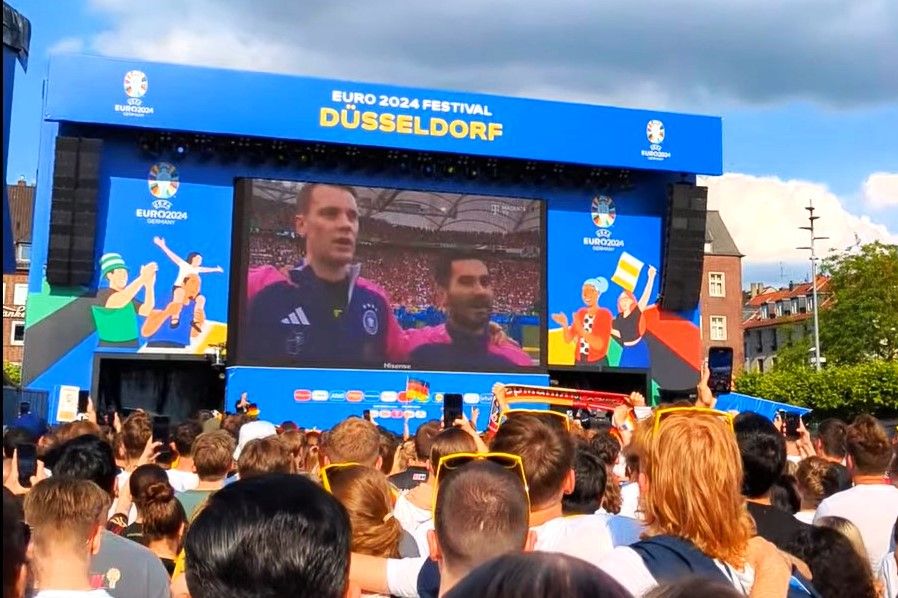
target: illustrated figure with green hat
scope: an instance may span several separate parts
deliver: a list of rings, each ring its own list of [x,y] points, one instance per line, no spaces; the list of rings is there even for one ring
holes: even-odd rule
[[[107,281],[108,287],[99,291],[97,295],[98,304],[92,307],[93,318],[100,342],[119,344],[136,344],[139,337],[138,320],[137,316],[150,317],[154,312],[155,299],[154,286],[158,266],[154,261],[141,266],[138,276],[130,283],[128,268],[120,253],[105,253],[100,259],[101,278]],[[135,298],[142,288],[144,290],[143,303]]]

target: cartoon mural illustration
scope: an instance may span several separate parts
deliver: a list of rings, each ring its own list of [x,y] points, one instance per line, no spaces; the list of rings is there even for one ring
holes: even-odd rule
[[[158,266],[154,261],[140,267],[139,274],[130,284],[128,269],[120,253],[105,253],[100,260],[100,277],[108,283],[108,287],[99,291],[96,297],[97,304],[92,307],[92,314],[100,343],[127,345],[136,345],[139,337],[138,315],[148,318],[154,311],[155,297],[154,286]],[[135,298],[142,289],[144,293],[144,302],[139,301]],[[149,319],[144,322],[149,323]]]
[[[624,346],[619,363],[619,367],[644,367],[649,358],[647,344],[641,342],[646,329],[646,322],[642,315],[648,308],[653,289],[657,271],[653,266],[649,266],[647,273],[647,280],[643,292],[638,301],[632,289],[625,288],[618,297],[617,304],[618,316],[613,320],[611,334]]]
[[[601,366],[608,365],[607,357],[612,329],[613,314],[607,309],[599,306],[600,297],[608,288],[608,281],[603,277],[586,279],[583,284],[581,294],[585,307],[579,309],[573,315],[573,323],[569,325],[566,313],[553,313],[552,318],[563,330],[565,343],[576,341],[575,354],[576,365]]]
[[[208,267],[202,266],[202,255],[195,251],[189,253],[186,259],[181,258],[168,247],[164,238],[156,236],[153,241],[178,268],[178,272],[174,281],[172,289],[172,300],[169,306],[172,328],[178,327],[180,319],[182,306],[188,305],[193,300],[202,305],[205,303],[205,298],[199,294],[200,280],[199,275],[203,273],[224,273],[222,266]],[[188,290],[188,279],[192,281],[190,286],[196,285],[193,298]]]

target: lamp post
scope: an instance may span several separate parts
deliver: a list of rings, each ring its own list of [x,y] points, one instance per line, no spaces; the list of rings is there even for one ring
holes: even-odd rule
[[[809,226],[801,226],[800,229],[809,231],[810,237],[810,246],[800,247],[797,249],[810,251],[810,258],[812,270],[813,321],[814,325],[814,361],[815,367],[818,371],[821,369],[823,360],[820,354],[819,325],[817,285],[817,262],[819,258],[816,256],[815,245],[816,241],[828,239],[828,237],[820,236],[815,236],[815,223],[820,217],[814,215],[813,201],[809,199],[809,205],[805,208],[808,212]]]

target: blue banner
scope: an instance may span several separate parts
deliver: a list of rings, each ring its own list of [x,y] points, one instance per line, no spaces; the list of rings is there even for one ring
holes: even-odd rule
[[[612,167],[648,169],[713,175],[722,173],[721,123],[720,118],[413,88],[101,58],[65,55],[51,60],[45,118],[54,120],[338,143],[573,163]]]

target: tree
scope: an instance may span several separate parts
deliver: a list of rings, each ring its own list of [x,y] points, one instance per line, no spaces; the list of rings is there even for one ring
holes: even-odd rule
[[[854,364],[876,359],[891,361],[898,359],[898,245],[888,245],[877,242],[861,246],[858,250],[849,250],[825,259],[821,272],[829,276],[829,288],[832,293],[832,300],[820,313],[820,329],[821,351],[829,364]]]

